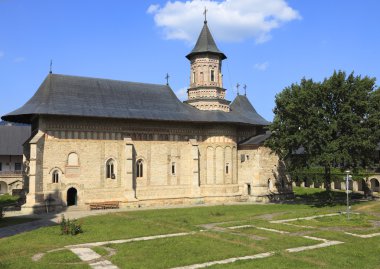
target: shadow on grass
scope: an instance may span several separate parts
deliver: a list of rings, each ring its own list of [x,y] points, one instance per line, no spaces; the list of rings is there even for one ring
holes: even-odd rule
[[[345,192],[333,190],[329,191],[320,189],[296,188],[294,194],[294,199],[286,201],[286,203],[299,204],[304,204],[319,208],[325,207],[329,207],[340,206],[346,205],[347,201],[347,197]],[[349,204],[354,205],[364,201],[372,200],[374,198],[366,198],[363,194],[359,193],[349,193]]]

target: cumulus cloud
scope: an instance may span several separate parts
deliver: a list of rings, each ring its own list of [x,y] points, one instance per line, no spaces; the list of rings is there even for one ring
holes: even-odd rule
[[[254,66],[255,69],[260,71],[264,71],[267,70],[268,66],[269,68],[269,64],[268,62],[264,62],[262,63],[256,63]]]
[[[285,23],[294,20],[302,18],[298,12],[289,6],[285,0],[224,0],[220,1],[212,0],[189,0],[184,2],[178,1],[169,1],[163,6],[156,4],[150,6],[146,12],[153,15],[156,26],[162,28],[165,38],[170,39],[177,39],[184,40],[191,43],[195,42],[203,22],[203,11],[205,7],[208,9],[207,18],[210,27],[215,38],[222,41],[240,41],[251,38],[254,38],[257,43],[261,43],[270,39],[272,30],[278,28]]]
[[[183,101],[183,100],[187,99],[187,90],[188,88],[186,87],[184,87],[176,91],[175,92],[175,93],[179,99]]]

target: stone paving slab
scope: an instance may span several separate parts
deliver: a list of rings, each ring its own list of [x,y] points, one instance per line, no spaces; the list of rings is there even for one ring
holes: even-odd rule
[[[94,261],[91,263],[89,263],[90,267],[94,268],[95,269],[118,269],[118,267],[114,265],[109,261],[101,258],[103,257],[91,249],[89,248],[72,248],[74,249],[70,249],[73,253],[77,255],[81,260],[85,262],[89,262]]]
[[[167,234],[151,236],[133,238],[120,240],[105,241],[101,242],[87,243],[82,244],[72,245],[65,246],[65,248],[75,249],[76,248],[88,247],[101,246],[109,244],[120,244],[132,242],[143,241],[152,240],[156,239],[173,237],[184,236],[194,234],[197,232],[185,232],[183,233],[179,233]]]
[[[358,234],[346,232],[344,233],[346,234],[357,237],[362,238],[371,238],[376,236],[380,236],[380,233],[364,234]]]
[[[105,261],[94,262],[96,263],[90,263],[89,265],[94,269],[119,269],[118,267],[113,264],[109,261],[107,260],[103,260]]]
[[[228,229],[232,229],[232,230],[236,229],[249,228],[256,228],[256,229],[268,231],[282,234],[287,234],[290,232],[284,231],[268,228],[262,227],[251,225],[242,225],[240,226],[236,226],[228,227]]]
[[[82,261],[86,261],[86,262],[97,259],[101,258],[101,256],[97,253],[89,248],[72,248],[74,249],[70,249],[73,253],[77,255]]]
[[[263,258],[266,258],[274,255],[274,252],[264,252],[266,253],[255,254],[257,255],[246,256],[231,258],[223,260],[208,262],[199,264],[195,264],[186,266],[171,268],[174,269],[194,269],[203,268],[215,265],[219,265],[224,264],[233,263],[237,261],[246,260],[251,260]]]

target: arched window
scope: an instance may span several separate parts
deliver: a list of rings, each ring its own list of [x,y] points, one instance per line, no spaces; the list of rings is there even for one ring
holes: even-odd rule
[[[210,76],[211,82],[214,82],[215,79],[214,70],[211,70],[211,72]]]
[[[78,166],[79,164],[79,159],[78,154],[77,154],[73,152],[68,155],[68,160],[67,162],[68,166]]]
[[[59,174],[58,170],[55,170],[52,174],[52,183],[58,183],[59,181]]]
[[[225,168],[225,174],[227,174],[228,176],[229,172],[229,163],[226,163]]]
[[[136,176],[139,177],[143,177],[143,160],[139,159],[136,163]]]
[[[106,164],[106,177],[109,178],[115,179],[116,177],[114,171],[114,169],[115,163],[113,159],[109,159]]]

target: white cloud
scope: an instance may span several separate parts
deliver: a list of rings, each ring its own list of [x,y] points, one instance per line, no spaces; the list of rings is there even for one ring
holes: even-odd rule
[[[175,93],[179,99],[183,101],[183,100],[187,99],[187,90],[188,88],[186,87],[184,87],[176,91],[175,92]]]
[[[254,68],[260,71],[264,71],[267,70],[268,66],[269,68],[269,64],[268,62],[264,62],[262,63],[256,63],[254,66]]]
[[[25,61],[26,59],[23,57],[17,57],[13,59],[13,62],[16,63],[20,63]]]
[[[250,38],[254,38],[257,43],[265,42],[271,38],[270,32],[274,29],[278,28],[283,24],[290,21],[301,18],[298,12],[289,6],[285,0],[224,0],[220,1],[212,0],[189,0],[185,2],[177,1],[169,1],[162,7],[156,4],[149,7],[147,12],[154,15],[154,19],[156,26],[162,28],[165,38],[170,39],[179,39],[194,43],[198,35],[204,19],[202,14],[205,7],[208,9],[207,18],[209,25],[214,36],[217,40],[226,41],[241,41]]]

